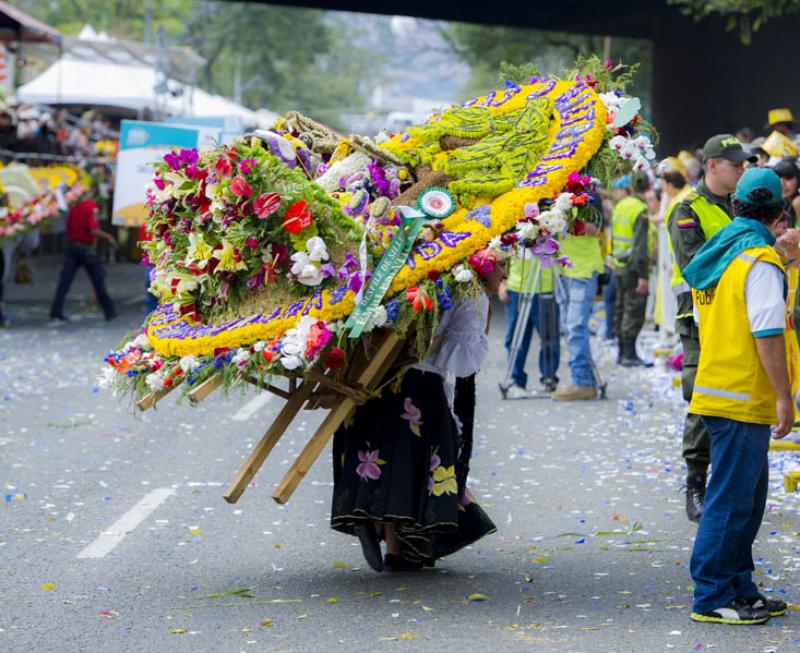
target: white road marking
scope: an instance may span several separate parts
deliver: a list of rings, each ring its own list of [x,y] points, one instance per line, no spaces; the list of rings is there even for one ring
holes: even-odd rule
[[[169,488],[160,488],[152,491],[146,495],[112,525],[108,530],[103,532],[91,543],[78,554],[77,558],[103,558],[121,542],[127,534],[131,532],[140,524],[170,496],[174,494],[176,490]]]
[[[257,412],[271,400],[272,394],[265,391],[256,396],[247,403],[234,414],[232,418],[235,421],[246,421],[253,417]]]

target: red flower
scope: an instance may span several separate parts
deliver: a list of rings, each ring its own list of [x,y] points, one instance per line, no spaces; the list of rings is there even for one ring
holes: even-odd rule
[[[407,288],[406,295],[406,300],[411,301],[412,303],[412,307],[415,312],[419,312],[423,310],[430,310],[433,304],[431,298],[426,293],[415,286]]]
[[[236,176],[231,182],[230,189],[233,195],[240,197],[249,197],[252,193],[252,189],[246,180],[240,176]]]
[[[294,234],[298,233],[311,224],[312,220],[311,212],[307,210],[308,203],[304,201],[298,201],[290,206],[285,215],[283,225],[287,232]]]
[[[585,204],[588,202],[589,198],[588,194],[584,193],[576,194],[572,196],[572,202],[573,206],[580,206]]]
[[[335,347],[327,352],[324,362],[326,367],[332,370],[340,369],[343,366],[345,357],[344,353],[340,348]]]
[[[282,199],[279,193],[264,193],[254,200],[253,205],[256,215],[261,219],[265,219],[275,212],[279,207]]]
[[[585,223],[581,220],[576,220],[573,225],[572,232],[575,236],[585,235]]]
[[[428,279],[435,282],[439,280],[441,276],[441,275],[440,271],[436,270],[429,270],[427,274]]]
[[[232,163],[227,157],[223,156],[217,160],[215,168],[216,174],[220,177],[227,177],[231,176],[233,169]]]
[[[273,362],[280,354],[280,341],[276,339],[269,342],[261,353],[261,356],[268,362]]]

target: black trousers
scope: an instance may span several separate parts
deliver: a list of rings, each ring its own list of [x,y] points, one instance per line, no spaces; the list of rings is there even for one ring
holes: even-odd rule
[[[55,319],[64,317],[64,304],[75,275],[80,267],[85,267],[94,288],[98,302],[104,313],[106,319],[111,319],[117,314],[113,301],[107,291],[105,284],[105,270],[98,258],[92,246],[75,243],[68,243],[65,252],[65,258],[56,292],[50,311],[50,316]]]

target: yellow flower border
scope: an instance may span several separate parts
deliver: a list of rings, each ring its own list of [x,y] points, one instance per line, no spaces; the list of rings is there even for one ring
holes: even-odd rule
[[[471,209],[462,207],[445,220],[445,230],[453,233],[466,232],[470,235],[451,246],[443,246],[438,254],[427,261],[415,252],[413,267],[406,265],[393,280],[389,294],[394,294],[425,279],[430,270],[447,271],[479,248],[486,246],[492,238],[512,229],[523,214],[525,204],[553,197],[563,190],[569,173],[583,169],[602,145],[606,128],[606,108],[594,90],[583,82],[569,81],[545,81],[524,87],[489,110],[498,114],[522,108],[529,94],[549,88],[546,94],[555,100],[573,89],[580,99],[571,109],[570,128],[586,128],[579,138],[576,150],[569,156],[547,159],[546,166],[561,165],[540,175],[546,179],[542,185],[518,187],[491,201],[491,227],[486,227],[476,220],[463,220]],[[331,304],[333,293],[326,290],[305,300],[302,306],[294,305],[283,307],[283,313],[266,323],[253,321],[255,316],[239,319],[216,335],[199,335],[201,326],[194,327],[189,318],[178,315],[169,304],[161,306],[154,314],[148,326],[148,341],[161,356],[208,355],[220,348],[232,348],[262,340],[270,340],[281,336],[299,322],[301,316],[306,314],[329,323],[350,315],[355,306],[354,293],[347,291],[337,303]],[[548,130],[549,154],[565,119],[556,107]],[[384,145],[388,149],[396,152],[410,147],[409,140],[402,142],[396,137]],[[477,103],[485,102],[487,98],[478,98]],[[478,205],[490,202],[478,200]],[[309,307],[313,301],[318,307]]]

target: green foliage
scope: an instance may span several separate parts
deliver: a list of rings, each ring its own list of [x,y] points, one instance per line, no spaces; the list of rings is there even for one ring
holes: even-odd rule
[[[378,74],[382,60],[354,44],[342,19],[328,12],[264,4],[194,0],[74,0],[65,3],[47,0],[11,0],[14,4],[68,35],[76,35],[85,24],[119,38],[156,43],[156,33],[165,34],[167,46],[188,46],[207,60],[196,82],[206,90],[230,97],[235,94],[235,78],[239,77],[242,103],[254,109],[264,107],[281,114],[293,108],[314,116],[333,127],[342,128],[342,113],[363,111],[365,69]]]
[[[730,32],[739,26],[741,41],[748,46],[752,40],[752,35],[771,19],[797,12],[800,7],[800,0],[668,0],[668,3],[678,6],[685,15],[691,16],[698,21],[715,14],[728,18],[727,28]]]
[[[540,76],[543,74],[539,66],[533,63],[528,62],[517,65],[505,61],[500,62],[499,77],[498,81],[502,84],[506,81],[510,81],[519,85],[524,85],[530,83],[530,79],[535,76]]]
[[[650,105],[650,81],[652,73],[652,49],[650,43],[643,40],[623,38],[606,38],[602,36],[563,33],[519,28],[452,23],[441,28],[440,32],[454,54],[471,67],[472,75],[462,90],[464,99],[485,93],[486,89],[497,86],[497,71],[500,70],[501,82],[507,79],[517,83],[526,83],[532,75],[568,69],[579,56],[589,57],[593,53],[606,53],[611,60],[636,62],[640,64],[639,73],[629,86],[628,92],[641,98],[645,107]]]

